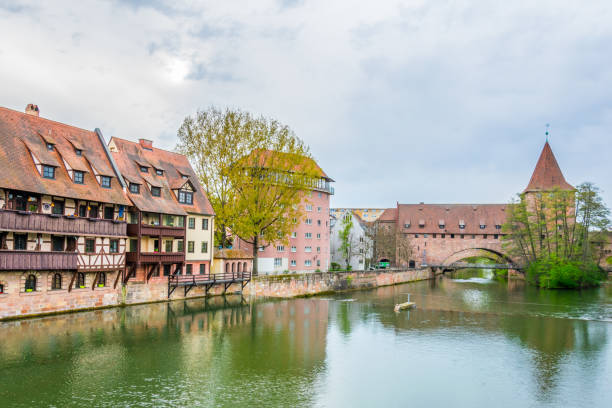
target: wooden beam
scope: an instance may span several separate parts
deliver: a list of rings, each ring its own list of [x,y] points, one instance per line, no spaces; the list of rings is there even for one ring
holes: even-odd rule
[[[96,272],[92,286],[92,290],[94,290],[95,287],[99,277],[100,272]]]
[[[161,263],[157,263],[153,265],[152,266],[147,276],[146,281],[148,282],[151,277],[155,271],[155,270],[159,270],[160,264]]]
[[[113,287],[115,289],[117,285],[122,272],[123,271],[124,273],[126,268],[123,268],[122,271],[117,271],[117,275],[114,282]]]
[[[68,288],[68,292],[71,292],[77,273],[77,271],[74,271],[70,282]]]

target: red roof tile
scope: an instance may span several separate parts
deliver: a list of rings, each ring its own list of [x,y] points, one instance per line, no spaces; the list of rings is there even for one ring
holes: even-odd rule
[[[96,133],[36,116],[0,107],[0,170],[0,188],[5,188],[69,198],[116,204],[129,205],[111,165],[102,142]],[[55,179],[44,179],[35,167],[30,151],[42,162],[56,167]],[[78,170],[86,169],[84,177],[84,184],[75,184],[69,176],[64,161]],[[99,173],[113,177],[110,189],[102,188],[94,176],[90,165],[95,167]],[[77,156],[72,144],[82,146],[82,156]],[[47,141],[55,145],[53,152],[48,150],[46,146]]]
[[[505,204],[399,204],[399,231],[406,233],[444,233],[467,234],[498,234],[502,232],[495,225],[503,225],[506,219]],[[465,225],[464,229],[459,228],[461,223]],[[480,225],[486,226],[481,230]],[[442,223],[444,228],[439,228]],[[407,223],[411,227],[406,228]],[[423,225],[422,229],[419,224]]]
[[[145,149],[137,142],[133,142],[114,137],[109,142],[118,149],[112,153],[120,171],[126,180],[144,185],[140,188],[140,194],[133,194],[128,191],[128,195],[136,207],[143,211],[179,215],[191,213],[214,215],[214,211],[186,156],[157,148]],[[188,180],[194,188],[193,205],[185,205],[178,203],[175,194],[172,190],[184,185]],[[155,197],[151,196],[147,181],[151,185],[161,187],[161,197]],[[146,173],[141,172],[139,163],[146,164],[153,167]],[[156,174],[155,169],[164,170],[162,177]],[[184,180],[183,175],[189,177]]]
[[[389,208],[384,210],[382,214],[378,217],[377,221],[396,221],[397,219],[397,208]]]
[[[556,159],[548,142],[546,142],[544,146],[529,183],[524,192],[535,191],[548,191],[558,187],[562,190],[572,190],[575,188],[568,183],[567,183],[558,164]]]

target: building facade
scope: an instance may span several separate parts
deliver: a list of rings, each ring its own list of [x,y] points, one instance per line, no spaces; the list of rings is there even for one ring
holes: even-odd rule
[[[29,104],[24,113],[0,107],[0,232],[0,318],[46,313],[116,304],[118,299],[116,288],[124,268],[127,236],[125,218],[128,201],[123,192],[121,178],[99,130],[89,131],[41,118],[37,106]]]
[[[383,208],[331,208],[330,211],[330,216],[334,217],[338,214],[343,213],[346,211],[352,211],[354,215],[358,217],[361,221],[368,222],[373,222],[377,220],[382,214],[386,210]]]
[[[353,210],[347,209],[343,211],[337,211],[331,218],[331,229],[330,242],[331,262],[340,266],[340,270],[348,267],[352,270],[364,270],[369,268],[373,253],[373,243],[370,234],[367,233],[367,229],[374,227],[374,223],[368,223],[363,221],[357,216]],[[348,222],[351,225],[347,240],[346,250],[343,250],[343,240],[341,236],[342,231],[346,226]],[[347,257],[349,261],[347,266]]]

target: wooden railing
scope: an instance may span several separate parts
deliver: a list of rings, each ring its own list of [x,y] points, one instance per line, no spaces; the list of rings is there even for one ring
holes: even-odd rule
[[[141,252],[139,257],[137,252],[126,252],[126,263],[156,263],[160,262],[165,263],[179,263],[185,261],[185,254],[181,252]]]
[[[237,282],[247,281],[251,279],[251,272],[235,272],[237,273],[207,274],[183,275],[173,275],[169,276],[170,285],[182,286],[185,285],[196,285],[201,284]]]
[[[176,237],[184,237],[185,233],[185,229],[181,227],[159,226],[151,225],[127,224],[127,234],[130,236],[137,236],[140,226],[140,234],[146,236],[153,236]]]
[[[122,221],[117,221],[102,219],[95,219],[58,215],[33,213],[25,211],[4,210],[0,210],[0,230],[42,232],[64,234],[110,236],[126,236],[126,223]]]
[[[0,270],[77,270],[77,260],[78,254],[75,252],[48,252],[26,251],[6,251],[0,251]]]

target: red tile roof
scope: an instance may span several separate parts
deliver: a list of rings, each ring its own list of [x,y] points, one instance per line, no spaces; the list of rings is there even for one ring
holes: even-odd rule
[[[253,259],[253,256],[245,251],[240,249],[229,249],[226,248],[222,249],[214,249],[214,258],[221,259]]]
[[[498,234],[502,232],[495,225],[503,225],[506,219],[505,204],[399,204],[399,231],[406,233],[444,233],[467,234]],[[462,223],[466,225],[464,229],[459,228]],[[485,225],[484,229],[480,228],[480,224]],[[442,222],[445,228],[439,228]],[[407,223],[410,227],[406,228]]]
[[[157,148],[145,149],[137,142],[133,142],[118,138],[112,137],[109,144],[114,146],[118,149],[112,153],[121,173],[128,182],[141,184],[140,194],[133,194],[128,191],[128,195],[136,207],[142,211],[178,215],[183,215],[191,213],[214,215],[214,211],[201,185],[186,156],[176,153]],[[178,203],[175,194],[172,190],[185,184],[187,181],[194,187],[193,205],[186,205]],[[153,197],[146,182],[153,186],[161,187],[161,197]],[[151,166],[147,174],[140,171],[140,165]],[[156,175],[155,169],[163,170],[163,176]],[[182,177],[187,175],[187,179]]]
[[[377,221],[396,221],[397,219],[397,208],[389,208],[384,210],[382,214],[378,217]]]
[[[289,153],[281,152],[277,152],[270,150],[255,150],[247,157],[247,163],[253,166],[268,167],[274,165],[273,161],[277,162],[284,159],[293,161]],[[309,157],[302,156],[300,161],[292,167],[291,171],[295,173],[300,173],[303,169],[308,168],[309,172],[311,171],[318,176],[326,179],[329,181],[333,181],[320,167],[315,160]]]
[[[0,187],[48,195],[107,203],[129,205],[107,155],[103,143],[95,132],[82,129],[36,116],[0,107],[0,170]],[[35,167],[32,155],[43,163],[56,167],[55,179],[44,179]],[[68,174],[64,161],[75,169],[85,171],[83,184],[75,184]],[[101,187],[93,174],[93,167],[100,174],[112,177],[110,189]],[[82,151],[81,157],[76,155],[74,146],[78,145]],[[53,151],[47,150],[46,142],[55,144]]]
[[[572,190],[575,188],[568,183],[567,183],[558,164],[556,159],[548,142],[546,142],[544,146],[529,183],[524,192],[537,191],[548,191],[558,187],[562,190]]]

